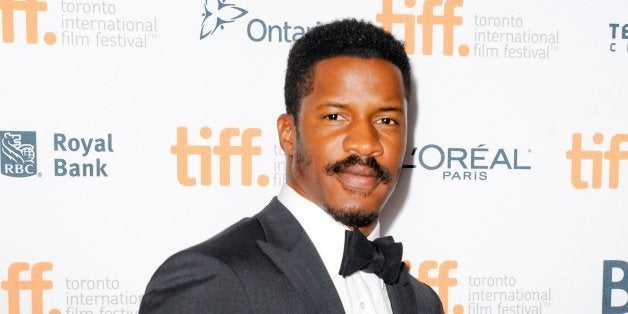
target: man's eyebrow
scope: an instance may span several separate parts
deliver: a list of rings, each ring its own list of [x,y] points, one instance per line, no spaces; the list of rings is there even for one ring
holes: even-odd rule
[[[398,112],[402,112],[404,111],[403,108],[392,106],[385,106],[387,107],[378,108],[378,111],[385,112],[394,111]]]
[[[348,107],[348,105],[347,104],[331,102],[325,102],[327,103],[323,103],[317,106],[317,109],[323,109],[331,107],[331,108],[335,108],[342,109]]]
[[[341,109],[349,107],[349,105],[341,103],[330,102],[326,102],[317,106],[317,109],[322,109],[331,107],[332,108],[336,108]],[[404,112],[404,108],[396,106],[383,106],[385,107],[378,108],[377,111],[382,112]]]

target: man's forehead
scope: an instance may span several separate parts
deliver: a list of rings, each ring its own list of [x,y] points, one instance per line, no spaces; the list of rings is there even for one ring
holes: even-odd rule
[[[343,54],[339,55],[334,55],[323,58],[315,61],[310,68],[310,73],[314,73],[321,64],[324,66],[330,63],[341,62],[362,61],[366,62],[371,61],[384,62],[388,64],[393,67],[401,74],[401,69],[397,65],[390,61],[386,59],[376,56],[369,56],[367,57],[348,54]]]
[[[317,64],[310,77],[308,95],[303,95],[306,97],[313,92],[336,93],[343,94],[346,92],[352,92],[355,96],[366,95],[376,95],[382,98],[389,98],[396,101],[398,97],[405,98],[405,92],[403,77],[400,70],[392,63],[383,59],[377,58],[364,58],[356,57],[340,56],[338,57],[326,59]]]

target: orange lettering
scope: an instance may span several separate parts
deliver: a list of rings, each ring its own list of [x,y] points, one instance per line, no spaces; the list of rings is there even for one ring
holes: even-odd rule
[[[43,314],[43,290],[52,289],[53,285],[51,281],[43,280],[43,273],[52,270],[52,264],[48,262],[42,262],[34,264],[31,271],[31,277],[28,281],[20,279],[20,273],[29,270],[29,264],[24,262],[18,262],[10,265],[8,269],[8,279],[2,282],[0,286],[2,290],[7,290],[8,294],[8,310],[9,314],[17,314],[21,313],[20,308],[20,291],[27,290],[31,291],[32,314]],[[49,313],[60,313],[55,308]]]
[[[15,0],[0,0],[0,10],[2,10],[2,23],[3,33],[2,31],[3,42],[8,43],[13,43],[15,30],[14,13],[16,11],[24,11],[26,18],[26,37],[27,43],[37,43],[38,39],[38,11],[47,11],[47,3],[34,0],[25,0],[21,1]],[[46,33],[44,37],[47,44],[52,44],[56,41],[56,37],[54,33]]]

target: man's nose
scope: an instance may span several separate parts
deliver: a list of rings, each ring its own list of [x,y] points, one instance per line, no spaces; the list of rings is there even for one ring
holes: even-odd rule
[[[379,134],[374,124],[368,121],[356,121],[351,123],[348,133],[343,142],[344,150],[352,154],[356,154],[360,156],[380,156],[383,152],[383,147],[380,141]]]

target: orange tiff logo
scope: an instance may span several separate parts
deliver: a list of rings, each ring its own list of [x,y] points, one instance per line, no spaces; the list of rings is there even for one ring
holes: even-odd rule
[[[458,265],[457,261],[444,261],[439,265],[437,261],[425,261],[420,264],[419,269],[418,279],[422,282],[437,289],[437,292],[442,303],[445,313],[449,313],[449,288],[457,286],[457,279],[450,276],[450,271],[457,269]],[[464,306],[457,304],[453,306],[451,314],[464,314]]]
[[[260,156],[262,151],[261,147],[253,146],[253,138],[262,136],[262,131],[258,128],[249,128],[242,131],[238,128],[226,128],[221,131],[220,136],[219,145],[213,147],[210,145],[188,145],[188,129],[180,126],[177,130],[177,144],[170,148],[171,153],[177,156],[177,176],[180,183],[185,186],[192,186],[196,185],[197,179],[189,175],[189,157],[195,155],[200,157],[200,184],[206,186],[211,185],[212,179],[212,155],[218,155],[220,175],[220,185],[227,186],[231,184],[231,158],[234,156],[239,156],[241,161],[241,182],[243,186],[251,186],[253,174],[253,156]],[[199,135],[203,139],[209,139],[212,135],[212,130],[208,127],[204,127],[200,129]],[[269,182],[269,176],[262,174],[257,177],[257,183],[261,186],[266,186]],[[241,135],[241,141],[240,145],[235,145],[231,143],[231,139]]]
[[[35,263],[30,271],[30,280],[25,280],[20,278],[20,274],[29,270],[30,264],[23,262],[17,262],[10,265],[8,269],[8,276],[7,280],[1,282],[0,286],[2,290],[6,290],[8,295],[8,314],[14,314],[27,313],[20,311],[20,293],[25,290],[30,290],[31,300],[31,309],[33,314],[43,314],[43,291],[52,289],[53,283],[48,280],[43,280],[43,273],[52,270],[52,263],[46,262]],[[47,313],[54,314],[62,313],[57,309],[52,309]]]
[[[571,182],[574,187],[578,189],[586,189],[590,186],[582,177],[582,165],[584,160],[591,161],[591,183],[592,189],[600,189],[602,185],[603,165],[604,159],[608,161],[608,185],[610,189],[617,189],[619,185],[620,165],[620,160],[628,160],[628,150],[621,150],[621,144],[628,142],[628,134],[617,134],[612,137],[610,143],[610,149],[605,151],[601,150],[583,150],[582,145],[582,133],[574,133],[572,136],[572,146],[571,150],[566,152],[567,159],[571,160]],[[595,133],[592,139],[595,144],[599,145],[604,142],[604,136],[600,133]]]
[[[422,51],[423,55],[432,55],[433,48],[434,30],[434,25],[441,25],[443,29],[443,55],[448,56],[453,55],[454,45],[454,27],[463,23],[463,17],[455,15],[455,8],[463,6],[463,0],[445,0],[443,15],[435,15],[435,8],[443,5],[443,0],[424,0],[423,5],[423,11],[422,15],[393,13],[393,4],[394,0],[382,0],[382,11],[376,15],[376,20],[381,23],[382,27],[389,32],[393,32],[393,25],[399,24],[403,26],[405,47],[408,54],[414,54],[415,48],[415,29],[417,24],[422,24]],[[467,56],[469,53],[469,46],[464,44],[457,47],[459,56]],[[409,9],[416,5],[417,0],[403,0],[404,6]]]
[[[14,43],[15,27],[15,23],[14,19],[15,15],[15,11],[23,11],[25,16],[26,38],[27,43],[33,44],[38,42],[38,11],[47,11],[47,3],[43,1],[33,0],[0,0],[0,7],[2,22],[2,40],[6,43]],[[47,44],[51,45],[56,42],[56,35],[51,32],[44,33],[44,40]]]

